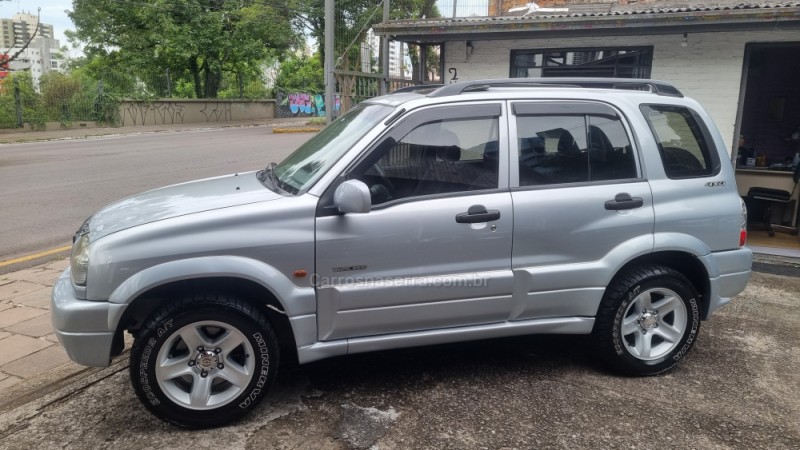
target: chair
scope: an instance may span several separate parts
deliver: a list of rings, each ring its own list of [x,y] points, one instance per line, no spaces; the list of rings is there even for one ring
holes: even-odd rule
[[[788,232],[794,235],[798,234],[796,206],[796,202],[792,198],[797,188],[800,177],[800,165],[795,167],[793,175],[794,186],[791,193],[785,190],[776,189],[761,187],[752,187],[748,190],[747,197],[752,200],[762,203],[765,207],[764,214],[765,222],[769,236],[773,237],[776,230]],[[789,225],[784,225],[783,217],[788,206],[792,213],[789,221]]]

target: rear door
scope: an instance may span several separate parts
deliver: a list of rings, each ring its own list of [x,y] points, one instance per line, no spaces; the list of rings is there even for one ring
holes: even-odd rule
[[[593,316],[611,275],[622,258],[651,251],[654,216],[650,186],[643,176],[627,124],[620,113],[606,104],[593,102],[512,102],[511,138],[516,147],[511,149],[511,189],[515,212],[512,265],[515,275],[515,304],[511,319],[576,316]]]

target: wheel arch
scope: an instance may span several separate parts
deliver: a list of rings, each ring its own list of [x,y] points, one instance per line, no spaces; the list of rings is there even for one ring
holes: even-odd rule
[[[638,266],[655,264],[667,267],[680,273],[688,279],[700,296],[701,313],[701,317],[706,317],[709,305],[711,290],[712,289],[708,269],[703,261],[696,255],[687,251],[675,250],[663,250],[639,256],[627,262],[617,271],[615,275],[609,283],[611,287],[618,279],[631,269]]]
[[[122,352],[122,334],[126,329],[135,333],[150,316],[172,298],[188,298],[194,291],[219,292],[238,296],[263,312],[273,326],[285,356],[293,355],[288,360],[296,359],[297,351],[296,342],[305,338],[296,336],[290,321],[290,317],[315,313],[316,307],[314,288],[297,286],[276,269],[261,262],[247,258],[224,256],[198,258],[170,262],[154,266],[141,271],[129,278],[112,293],[109,302],[125,307],[117,309],[118,313],[109,315],[109,329],[116,329],[113,355]]]

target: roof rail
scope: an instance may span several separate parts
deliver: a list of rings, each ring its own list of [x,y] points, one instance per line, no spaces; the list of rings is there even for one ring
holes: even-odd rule
[[[429,94],[430,97],[440,97],[458,95],[464,92],[486,90],[492,87],[571,87],[613,89],[638,89],[647,88],[651,92],[658,95],[676,97],[683,97],[682,93],[670,83],[656,80],[625,78],[509,78],[507,79],[495,79],[467,81],[446,85]]]
[[[418,85],[414,85],[402,87],[395,90],[391,92],[391,94],[402,93],[407,93],[420,91],[427,90],[434,90],[444,86],[444,84],[420,84]]]

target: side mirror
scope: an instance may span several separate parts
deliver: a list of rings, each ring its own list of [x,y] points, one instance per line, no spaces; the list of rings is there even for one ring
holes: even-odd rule
[[[348,180],[339,185],[334,192],[334,204],[341,213],[367,213],[371,211],[371,198],[369,189],[366,184],[359,180]]]

